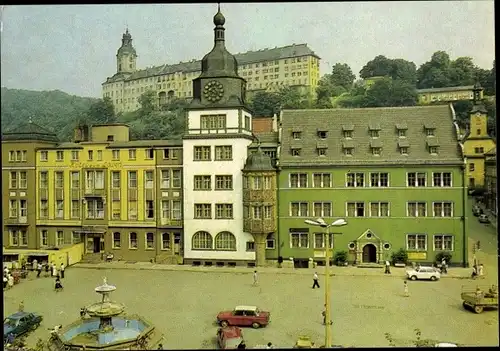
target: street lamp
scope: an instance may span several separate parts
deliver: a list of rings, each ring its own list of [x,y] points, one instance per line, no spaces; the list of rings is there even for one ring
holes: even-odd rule
[[[342,226],[347,225],[347,221],[344,219],[336,219],[333,223],[329,224],[325,222],[324,218],[319,218],[315,220],[306,219],[304,223],[314,226],[318,226],[326,229],[325,252],[325,348],[331,348],[331,325],[330,318],[331,320],[330,295],[330,290],[329,286],[330,280],[330,252],[329,243],[330,227],[338,227]]]

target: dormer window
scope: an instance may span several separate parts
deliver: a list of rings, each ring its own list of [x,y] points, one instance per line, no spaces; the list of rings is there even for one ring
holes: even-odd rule
[[[379,136],[379,130],[370,130],[369,133],[370,133],[370,137],[374,138],[378,138]]]
[[[402,156],[403,155],[408,155],[409,145],[410,147],[408,140],[406,139],[401,139],[403,140],[399,140],[398,145],[399,150]]]
[[[381,148],[379,147],[373,147],[371,148],[372,154],[372,155],[376,156],[380,156],[381,150]]]
[[[398,132],[398,137],[403,138],[407,137],[406,136],[406,133],[407,131],[403,129],[399,129]]]
[[[438,147],[436,146],[430,146],[429,149],[430,154],[437,154],[438,152]]]
[[[435,124],[431,122],[428,122],[424,124],[424,129],[427,136],[435,136],[435,132],[436,126]]]
[[[426,128],[426,135],[429,136],[435,136],[435,132],[434,128]]]
[[[354,126],[352,125],[343,125],[342,127],[343,133],[343,137],[347,139],[348,139],[352,138],[353,130],[354,130]]]
[[[351,139],[352,137],[352,131],[348,130],[344,130],[343,133],[343,137],[347,139]]]
[[[294,140],[300,140],[301,138],[301,132],[300,132],[294,131],[296,132],[292,132],[292,136]]]
[[[401,155],[408,155],[408,147],[401,147],[399,148],[400,150]]]
[[[434,137],[430,138],[428,138],[427,142],[427,146],[428,150],[431,155],[435,155],[438,153],[438,149],[440,145],[438,140]]]
[[[301,155],[301,149],[299,148],[292,148],[291,151],[292,156],[296,156],[297,157]]]
[[[110,142],[114,141],[114,136],[112,135],[108,135],[107,137],[107,141],[111,141]]]
[[[352,156],[354,147],[354,142],[351,140],[345,140],[344,142],[343,140],[342,146],[344,154],[344,155],[348,156]]]
[[[353,152],[353,148],[344,148],[343,151],[344,151],[344,155],[348,156],[352,156]]]
[[[318,156],[326,156],[326,153],[327,149],[325,148],[318,148],[317,150]]]
[[[326,139],[327,137],[327,131],[321,131],[321,130],[317,132],[318,138],[321,139]]]

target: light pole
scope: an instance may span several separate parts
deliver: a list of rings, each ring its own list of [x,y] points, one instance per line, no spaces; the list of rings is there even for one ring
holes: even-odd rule
[[[326,223],[324,219],[320,218],[314,220],[307,219],[305,222],[307,224],[320,227],[325,228],[326,233],[325,248],[325,348],[331,348],[331,319],[330,296],[330,290],[329,286],[330,280],[330,252],[329,243],[330,227],[338,227],[346,225],[347,223],[345,219],[339,219],[330,224]]]

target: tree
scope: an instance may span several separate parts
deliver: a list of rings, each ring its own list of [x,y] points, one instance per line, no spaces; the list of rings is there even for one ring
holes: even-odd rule
[[[473,62],[472,57],[460,57],[450,63],[448,70],[449,84],[452,86],[460,86],[471,85],[475,84],[477,79],[476,72],[477,74],[477,69]]]
[[[284,86],[277,93],[279,98],[281,109],[303,109],[312,107],[310,94],[306,93],[303,93],[300,89],[296,87]]]
[[[360,73],[360,77],[364,79],[372,77],[381,76],[391,76],[392,70],[392,61],[386,57],[382,55],[377,55],[374,59],[370,61],[361,69]]]
[[[272,116],[279,113],[280,109],[280,97],[278,93],[272,92],[257,92],[253,97],[251,101],[250,106],[253,112],[253,116],[258,117]]]
[[[112,123],[116,121],[114,110],[114,107],[112,101],[108,96],[103,99],[99,99],[91,105],[88,111],[87,116],[86,122],[90,124],[97,124]]]
[[[352,86],[355,79],[356,78],[348,64],[344,63],[336,63],[332,68],[332,73],[327,76],[333,86],[341,87],[345,89],[345,90],[349,90]]]
[[[140,105],[139,112],[139,114],[148,114],[157,109],[156,97],[156,93],[151,90],[149,90],[139,96],[138,101]]]
[[[417,69],[415,63],[402,59],[393,59],[392,64],[391,77],[395,80],[401,80],[415,85],[417,81]]]

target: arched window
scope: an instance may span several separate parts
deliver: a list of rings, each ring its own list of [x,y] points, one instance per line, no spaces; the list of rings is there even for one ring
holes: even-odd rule
[[[167,102],[167,96],[166,92],[163,91],[158,94],[159,102],[160,107],[161,105],[165,105]]]
[[[266,241],[266,249],[275,249],[275,237],[274,233],[272,233],[268,235]]]
[[[213,241],[212,237],[209,232],[204,231],[200,231],[195,233],[192,239],[192,249],[204,250],[208,250],[213,248]]]
[[[215,249],[218,250],[230,250],[235,251],[236,249],[236,239],[235,237],[232,233],[225,231],[223,232],[218,233],[215,239]]]

